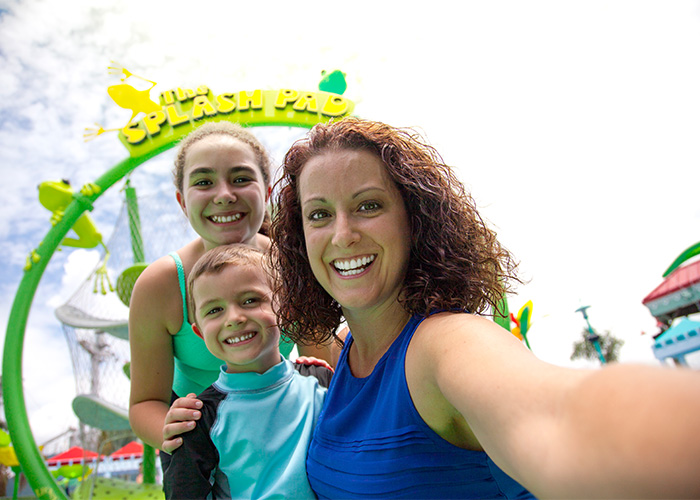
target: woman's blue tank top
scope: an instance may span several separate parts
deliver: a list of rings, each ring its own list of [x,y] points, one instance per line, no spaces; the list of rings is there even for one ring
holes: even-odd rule
[[[351,373],[347,359],[352,337],[348,335],[311,443],[307,459],[307,472],[311,486],[319,498],[345,499],[356,498],[413,498],[417,499],[510,498],[534,498],[528,491],[507,475],[483,452],[462,449],[444,440],[423,421],[411,400],[404,371],[406,351],[416,329],[424,317],[413,316],[367,378],[355,378]]]

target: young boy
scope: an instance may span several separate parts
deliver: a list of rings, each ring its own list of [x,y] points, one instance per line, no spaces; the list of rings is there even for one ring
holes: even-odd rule
[[[165,493],[168,499],[223,498],[315,498],[307,480],[305,465],[307,449],[330,379],[331,371],[322,366],[296,365],[281,357],[278,346],[280,333],[273,310],[270,278],[259,250],[240,244],[216,247],[202,256],[190,273],[188,283],[191,310],[194,315],[193,329],[215,356],[225,362],[217,381],[197,397],[203,402],[202,415],[193,430],[182,435],[184,444],[174,452],[164,478]]]

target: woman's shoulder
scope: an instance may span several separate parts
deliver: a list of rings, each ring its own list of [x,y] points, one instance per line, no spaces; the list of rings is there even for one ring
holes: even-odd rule
[[[433,315],[425,319],[417,329],[409,347],[407,355],[407,374],[414,380],[424,380],[437,387],[457,381],[464,387],[483,392],[485,388],[491,388],[509,382],[515,367],[534,370],[538,367],[532,364],[536,359],[528,349],[512,334],[492,321],[491,318],[465,313],[456,313],[446,312]]]
[[[441,312],[425,318],[417,328],[412,343],[422,349],[433,350],[437,347],[438,351],[445,348],[456,349],[465,348],[472,353],[480,347],[488,346],[492,347],[499,346],[503,343],[509,344],[517,342],[516,338],[489,318],[464,312]]]
[[[429,331],[449,329],[456,329],[462,331],[467,331],[478,330],[484,328],[489,328],[495,325],[491,320],[484,317],[472,314],[467,312],[458,311],[452,312],[447,311],[433,314],[425,318],[417,328],[423,331]]]

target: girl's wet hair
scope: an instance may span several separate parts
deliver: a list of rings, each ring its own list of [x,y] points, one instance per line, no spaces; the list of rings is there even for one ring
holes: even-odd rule
[[[276,211],[271,228],[272,254],[280,277],[276,291],[281,325],[287,336],[300,343],[322,343],[331,338],[343,319],[341,307],[318,283],[310,268],[304,238],[298,180],[303,167],[313,157],[327,152],[346,149],[370,151],[381,159],[403,198],[411,227],[411,250],[400,300],[407,312],[425,315],[444,310],[461,310],[482,314],[490,307],[494,308],[509,288],[512,280],[518,281],[515,272],[516,265],[511,255],[496,239],[496,233],[487,227],[478,212],[472,198],[434,148],[424,143],[420,136],[411,130],[395,128],[382,123],[350,118],[336,122],[314,126],[306,138],[296,142],[284,157],[283,176],[277,184]]]
[[[265,148],[259,140],[250,132],[236,123],[222,121],[220,122],[208,122],[201,125],[185,137],[179,144],[174,163],[173,178],[176,189],[182,193],[184,188],[184,169],[187,153],[194,144],[207,137],[219,135],[236,139],[250,146],[254,152],[266,187],[271,185],[271,160]],[[265,235],[269,234],[270,217],[266,210],[260,233]]]

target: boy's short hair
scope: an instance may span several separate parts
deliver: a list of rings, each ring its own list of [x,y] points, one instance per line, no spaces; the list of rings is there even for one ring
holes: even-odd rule
[[[195,281],[204,274],[220,274],[224,268],[230,266],[242,266],[246,265],[259,267],[263,270],[271,288],[273,287],[272,277],[268,270],[267,261],[264,257],[263,252],[256,248],[245,244],[235,243],[237,244],[224,245],[218,246],[208,251],[198,260],[189,274],[187,290],[188,292],[188,307],[191,312],[192,318],[196,323],[196,305],[193,293],[193,286]]]

